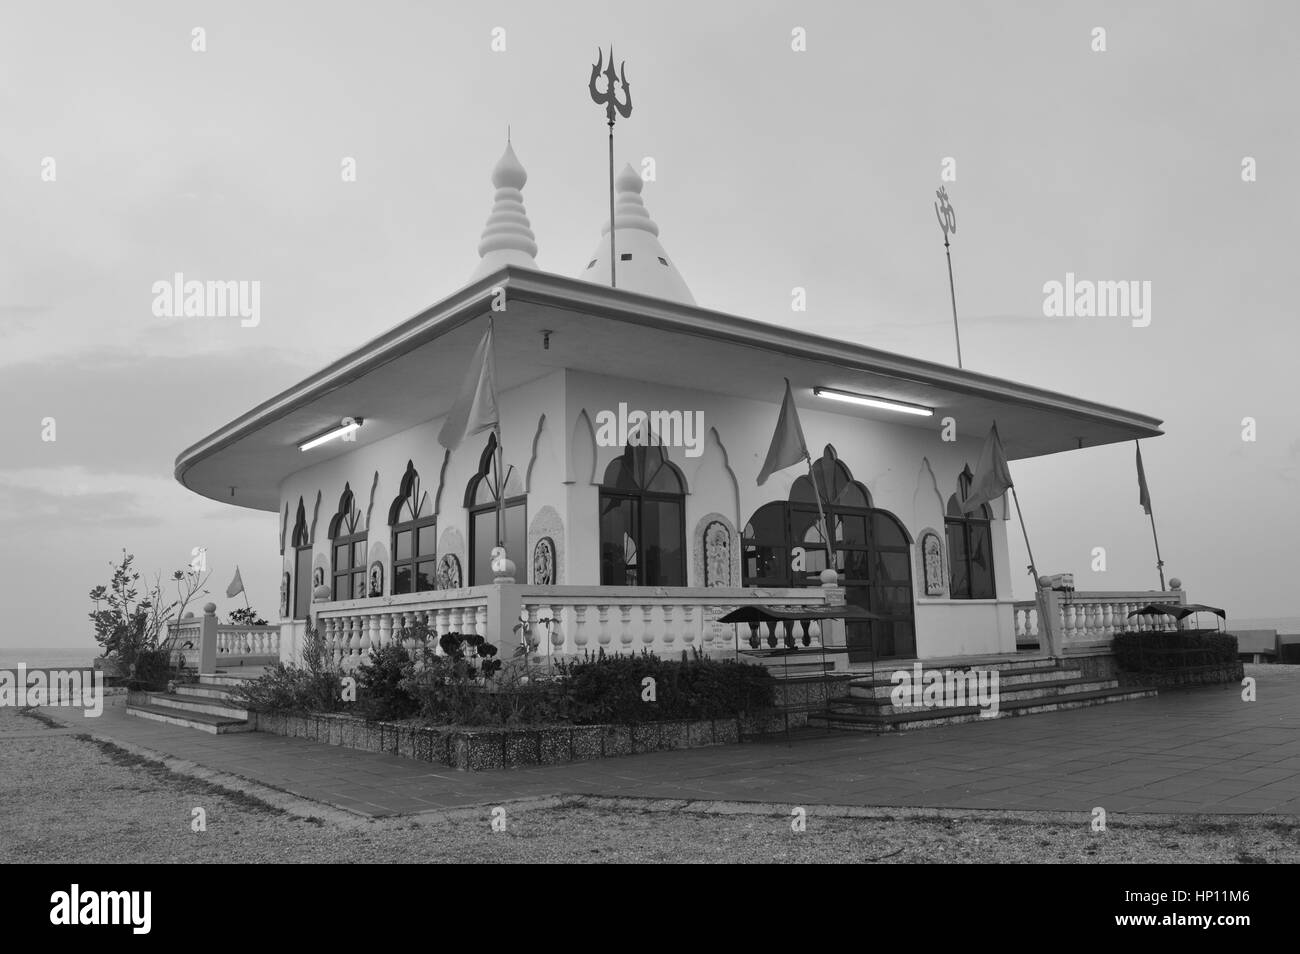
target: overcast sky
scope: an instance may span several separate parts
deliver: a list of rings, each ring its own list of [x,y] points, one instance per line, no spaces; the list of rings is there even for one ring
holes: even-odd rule
[[[222,3],[7,4],[0,18],[0,562],[10,595],[0,646],[87,644],[87,593],[123,546],[149,571],[179,568],[203,544],[221,592],[238,562],[255,606],[269,616],[278,604],[277,517],[217,505],[182,489],[171,477],[176,453],[272,394],[459,288],[472,271],[507,125],[530,179],[524,193],[545,270],[576,276],[590,258],[606,208],[606,125],[584,88],[599,43],[626,60],[635,113],[616,130],[618,164],[654,157],[658,176],[642,193],[666,246],[701,306],[945,362],[954,362],[947,272],[932,203],[944,157],[955,158],[953,261],[966,367],[1163,418],[1168,434],[1143,447],[1168,575],[1182,577],[1191,597],[1248,617],[1296,615],[1300,424],[1296,395],[1297,132],[1294,95],[1300,84],[1300,16],[1294,3],[652,3]],[[1156,571],[1128,444],[1012,464],[1041,571],[1074,571],[1080,589],[1155,588]],[[190,278],[260,280],[262,322],[155,318],[151,286],[178,271]],[[1043,317],[1043,285],[1070,272],[1082,279],[1151,281],[1151,321]],[[808,312],[790,313],[792,287],[807,288]],[[1107,547],[1107,573],[1089,570],[1094,546]],[[357,159],[357,182],[341,182],[342,157]],[[1257,182],[1242,182],[1243,157],[1257,160]],[[1256,419],[1257,441],[1242,441],[1242,418]],[[57,441],[42,441],[42,419],[55,417]],[[1093,28],[1105,28],[1106,52],[1093,52]],[[492,51],[493,28],[505,28],[505,52]],[[806,51],[791,50],[794,28],[806,30]],[[194,28],[205,30],[207,52],[192,51]],[[55,181],[42,181],[45,158],[55,159]],[[1013,567],[1026,562],[1013,535]]]

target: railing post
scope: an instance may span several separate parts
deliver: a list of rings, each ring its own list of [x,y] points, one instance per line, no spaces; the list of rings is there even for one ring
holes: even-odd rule
[[[838,576],[835,570],[829,569],[822,572],[820,579],[826,606],[846,606],[846,589],[838,584]],[[841,648],[847,645],[845,622],[843,619],[824,619],[820,625],[822,646],[829,648],[834,647]],[[836,654],[833,658],[833,669],[840,670],[847,668],[847,657]]]
[[[216,606],[210,602],[203,605],[204,614],[201,621],[200,638],[199,671],[202,674],[216,673],[217,629]]]
[[[1052,658],[1060,659],[1063,655],[1064,644],[1063,621],[1059,593],[1041,580],[1035,581],[1040,610],[1039,617],[1040,650],[1044,648]]]
[[[487,590],[487,632],[483,634],[486,640],[498,647],[498,658],[507,661],[513,658],[516,647],[520,644],[523,633],[515,631],[513,627],[520,622],[520,611],[523,604],[524,585],[512,583],[493,583]]]

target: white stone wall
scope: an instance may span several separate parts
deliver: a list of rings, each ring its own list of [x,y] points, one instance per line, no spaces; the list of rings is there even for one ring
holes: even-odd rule
[[[574,371],[558,371],[500,395],[506,464],[513,466],[528,495],[529,548],[517,581],[532,582],[532,548],[543,535],[554,539],[559,583],[590,584],[599,582],[598,483],[621,447],[596,445],[597,414],[625,402],[630,410],[704,411],[703,454],[691,458],[681,446],[666,449],[687,480],[685,524],[690,550],[686,563],[689,586],[705,586],[697,536],[709,515],[723,515],[738,533],[761,504],[787,498],[793,481],[807,470],[799,465],[777,473],[761,488],[755,482],[773,433],[784,383],[771,381],[770,400],[761,402]],[[318,562],[329,565],[327,530],[345,483],[349,481],[363,515],[369,510],[370,558],[385,561],[385,591],[391,591],[392,574],[388,512],[409,458],[413,460],[437,516],[440,542],[451,530],[468,546],[469,530],[463,501],[467,484],[476,471],[487,434],[472,437],[446,461],[437,439],[441,418],[296,472],[282,484],[282,506],[288,504],[284,569],[293,573],[292,528],[300,494],[310,523],[318,491],[322,494],[314,541]],[[942,442],[938,417],[916,426],[875,422],[839,413],[828,403],[826,409],[801,408],[800,417],[809,448],[817,458],[829,443],[856,479],[868,487],[875,506],[895,513],[914,539],[928,526],[942,534],[945,505],[964,466],[975,466],[985,434],[960,432],[956,442]],[[1015,651],[1005,501],[994,504],[993,539],[997,601],[928,599],[916,559],[913,584],[919,657]],[[470,554],[460,554],[467,579]]]

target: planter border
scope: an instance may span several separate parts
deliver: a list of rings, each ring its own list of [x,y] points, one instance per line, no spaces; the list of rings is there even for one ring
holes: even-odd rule
[[[545,765],[658,751],[738,743],[745,736],[785,727],[780,713],[766,718],[747,716],[731,719],[655,722],[636,724],[558,725],[523,728],[448,728],[366,720],[346,714],[249,712],[249,721],[253,730],[378,753],[385,753],[466,771]]]

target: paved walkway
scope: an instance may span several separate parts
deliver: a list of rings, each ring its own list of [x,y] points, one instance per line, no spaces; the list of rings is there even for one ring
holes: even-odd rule
[[[126,742],[365,815],[382,816],[492,803],[518,798],[565,794],[743,801],[807,806],[820,804],[1089,812],[1098,805],[1110,812],[1300,814],[1300,667],[1247,667],[1258,678],[1258,702],[1242,702],[1240,687],[1164,691],[1159,697],[1077,710],[986,721],[884,736],[849,733],[799,733],[785,740],[639,755],[526,769],[465,773],[412,760],[261,733],[216,736],[127,716],[122,698],[111,699],[100,719],[85,720],[73,710],[44,710],[54,718],[100,736]]]

